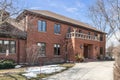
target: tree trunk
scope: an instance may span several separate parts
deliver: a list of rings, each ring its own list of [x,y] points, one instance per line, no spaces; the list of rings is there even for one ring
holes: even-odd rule
[[[115,62],[113,72],[114,80],[120,80],[120,53],[117,53],[115,56]]]

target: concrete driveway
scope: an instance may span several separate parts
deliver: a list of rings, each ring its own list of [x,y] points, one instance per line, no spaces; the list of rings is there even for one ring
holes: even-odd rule
[[[76,63],[76,65],[72,68],[68,70],[61,73],[57,74],[53,76],[51,76],[47,78],[43,79],[44,80],[113,80],[113,63],[115,62],[111,61],[105,61],[101,62],[95,62],[81,63]]]

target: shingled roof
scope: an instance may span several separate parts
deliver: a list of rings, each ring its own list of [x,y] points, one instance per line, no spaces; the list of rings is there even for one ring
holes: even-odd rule
[[[19,19],[22,15],[23,17],[24,13],[29,12],[40,15],[45,16],[47,17],[56,19],[62,21],[70,23],[81,27],[89,29],[100,32],[105,33],[89,25],[84,23],[77,20],[72,19],[65,16],[54,13],[50,11],[44,10],[24,10],[23,13],[22,13],[16,18]]]
[[[26,33],[27,32],[23,31],[23,29],[19,27],[21,25],[17,25],[17,24],[14,19],[9,18],[7,21],[1,24],[0,25],[0,36],[9,37],[13,37],[17,38],[26,39]]]

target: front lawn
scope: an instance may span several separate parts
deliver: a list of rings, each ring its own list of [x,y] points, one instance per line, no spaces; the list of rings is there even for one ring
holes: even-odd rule
[[[26,80],[26,78],[18,74],[4,74],[6,75],[1,75],[0,78],[0,80]]]
[[[58,72],[53,71],[53,72],[49,74],[45,73],[37,74],[37,77],[27,79],[23,74],[27,72],[24,71],[27,71],[25,70],[29,68],[24,68],[14,69],[10,69],[0,70],[0,80],[39,80],[40,78],[44,78],[50,76],[64,71],[74,66],[76,64],[70,63],[63,63],[65,64],[61,64],[58,66],[64,67],[66,68],[60,71],[56,71]],[[43,67],[44,67],[44,66],[43,65]],[[30,66],[30,68],[31,68],[31,67]],[[57,67],[56,66],[56,68],[57,68]],[[48,70],[47,69],[47,71],[48,71]]]

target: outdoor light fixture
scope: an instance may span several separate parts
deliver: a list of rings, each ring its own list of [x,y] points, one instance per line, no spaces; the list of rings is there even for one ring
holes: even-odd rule
[[[95,50],[96,49],[99,47],[95,46]]]

